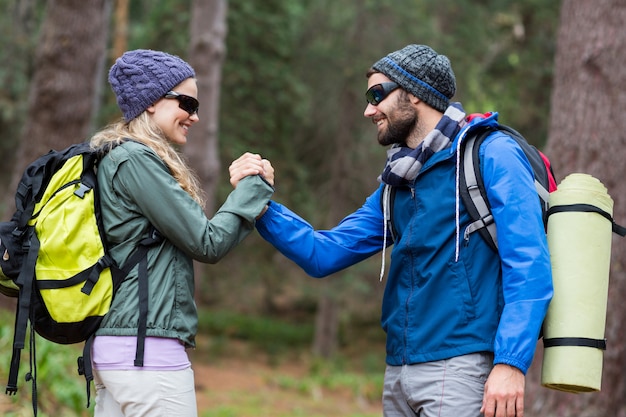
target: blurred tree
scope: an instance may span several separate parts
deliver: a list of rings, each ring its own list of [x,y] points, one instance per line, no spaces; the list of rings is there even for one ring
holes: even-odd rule
[[[561,13],[561,22],[558,37],[549,142],[547,148],[559,179],[573,172],[585,172],[599,179],[607,188],[614,201],[614,218],[622,225],[626,220],[626,183],[623,179],[626,154],[626,120],[621,113],[626,106],[626,68],[624,64],[626,5],[623,0],[606,0],[588,1],[564,0]],[[626,368],[626,327],[624,321],[626,305],[623,301],[626,297],[626,240],[615,236],[613,240],[606,329],[607,349],[604,354],[602,389],[600,393],[573,395],[539,387],[541,360],[535,360],[530,376],[529,399],[527,416],[567,416],[574,415],[582,417],[611,416],[626,416],[626,380],[623,375]]]
[[[131,0],[129,4],[129,12],[128,49],[135,49],[140,48],[162,50],[186,58],[189,51],[191,11],[191,0]]]
[[[324,140],[323,149],[319,149],[319,153],[326,156],[320,161],[323,170],[327,173],[326,182],[329,209],[323,227],[330,228],[337,224],[345,215],[354,209],[354,205],[349,197],[353,187],[354,173],[360,171],[360,167],[353,155],[353,149],[358,146],[355,134],[361,121],[353,116],[361,106],[362,100],[350,89],[340,88],[337,97],[337,112],[335,116],[337,123],[332,131],[328,131],[329,137]],[[334,280],[326,283],[325,290],[321,292],[316,315],[313,353],[328,358],[333,356],[338,346],[341,297],[337,297],[341,282]],[[337,42],[356,47],[362,43],[361,33],[366,30],[364,16],[364,4],[359,1],[349,6],[350,13],[343,16],[352,21],[351,28],[338,37]],[[339,74],[343,81],[339,85],[354,84],[356,77],[362,82],[358,69],[350,69]],[[352,55],[348,49],[345,54],[341,54],[333,58],[338,67],[349,69]]]
[[[279,0],[268,0],[263,2],[233,1],[228,2],[228,21],[227,54],[222,75],[220,110],[219,152],[224,166],[247,151],[261,154],[272,162],[277,172],[277,193],[290,198],[297,198],[309,190],[299,190],[297,185],[306,172],[295,157],[294,142],[295,128],[301,121],[303,117],[300,93],[302,82],[294,68],[294,51],[297,47],[298,37],[304,15],[301,1],[287,2]],[[269,245],[260,244],[259,237],[253,235],[245,240],[230,256],[210,268],[210,274],[204,281],[211,288],[203,293],[213,302],[223,302],[220,298],[232,294],[247,301],[240,308],[248,310],[259,309],[266,313],[277,311],[276,299],[285,291],[283,283],[289,278],[285,271],[270,262],[275,252]],[[220,181],[217,201],[222,201],[232,188],[227,181]],[[296,288],[300,283],[292,279],[287,285]],[[260,305],[249,302],[258,299]],[[233,292],[234,276],[237,280]]]
[[[111,60],[113,61],[122,55],[127,49],[129,25],[129,0],[114,0],[115,4],[114,17],[114,21],[112,39]]]
[[[202,183],[207,199],[206,212],[210,213],[214,212],[216,187],[219,178],[220,168],[218,137],[220,94],[222,67],[226,52],[225,41],[227,30],[227,0],[194,0],[192,4],[191,19],[191,37],[189,57],[189,61],[195,71],[198,82],[198,97],[202,106],[199,113],[200,121],[190,132],[188,142],[184,148],[185,155]]]
[[[59,149],[67,146],[72,143],[85,140],[90,132],[93,112],[96,101],[96,89],[105,52],[109,16],[111,7],[111,0],[96,0],[87,2],[79,0],[52,0],[47,3],[46,12],[36,53],[33,78],[30,84],[30,91],[28,105],[28,121],[22,135],[9,189],[14,190],[27,164],[52,148]],[[7,212],[13,212],[13,193],[5,194]]]
[[[34,52],[44,8],[41,0],[0,0],[0,60],[4,63],[0,67],[0,161],[0,195],[6,195],[4,191],[8,187],[14,165],[15,156],[27,111],[27,102],[29,82],[33,71]],[[0,198],[0,218],[9,214],[5,213],[5,208],[13,209],[13,201],[8,201],[8,205]],[[15,190],[8,190],[9,195]]]
[[[424,23],[432,29],[432,33],[423,38],[425,43],[429,43],[450,57],[457,79],[457,92],[456,99],[462,101],[467,112],[499,111],[501,121],[513,126],[525,135],[530,142],[540,147],[546,143],[552,76],[552,61],[560,0],[485,0],[478,2],[471,0],[426,0],[424,14],[429,17]]]
[[[192,168],[197,174],[202,184],[206,199],[205,212],[209,215],[213,214],[216,204],[215,198],[217,184],[220,177],[220,165],[218,141],[220,94],[223,62],[226,54],[225,41],[227,30],[227,0],[193,0],[191,13],[189,62],[196,72],[198,88],[198,98],[201,104],[199,114],[200,120],[189,133],[189,140],[182,149]],[[198,299],[202,299],[202,282],[208,266],[194,261],[196,293]]]

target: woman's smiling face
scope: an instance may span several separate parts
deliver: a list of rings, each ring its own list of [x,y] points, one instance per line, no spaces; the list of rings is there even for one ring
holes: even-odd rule
[[[146,108],[155,123],[161,130],[169,141],[174,144],[182,145],[187,142],[187,136],[189,127],[200,119],[196,113],[191,114],[179,107],[179,101],[175,98],[161,98],[151,106]],[[171,90],[177,93],[197,98],[197,84],[195,78],[188,78],[176,86]]]

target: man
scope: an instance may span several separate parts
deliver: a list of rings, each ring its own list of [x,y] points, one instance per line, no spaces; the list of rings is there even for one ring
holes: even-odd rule
[[[364,113],[376,125],[379,144],[389,146],[387,164],[380,178],[381,184],[359,209],[330,230],[318,231],[284,206],[272,201],[257,222],[257,229],[263,237],[312,276],[323,277],[352,265],[378,252],[390,243],[394,244],[382,307],[382,326],[388,337],[383,399],[384,416],[388,417],[405,416],[435,417],[523,416],[525,375],[532,360],[540,328],[552,296],[551,268],[543,224],[529,162],[514,140],[502,132],[493,132],[480,148],[480,160],[488,196],[497,228],[499,252],[492,251],[479,234],[465,234],[470,218],[458,195],[459,144],[474,128],[497,125],[497,114],[467,117],[459,103],[449,103],[456,90],[455,78],[448,58],[423,45],[409,45],[377,61],[368,72],[367,106]],[[387,226],[384,204],[385,183],[396,188],[391,225]],[[238,179],[237,162],[231,166],[232,182]]]

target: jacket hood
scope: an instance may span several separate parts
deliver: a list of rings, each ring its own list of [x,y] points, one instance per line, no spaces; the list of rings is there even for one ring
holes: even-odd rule
[[[479,128],[490,127],[498,127],[498,112],[488,112],[486,113],[474,113],[466,116],[466,124],[454,140],[450,148],[450,153],[459,152],[461,143],[467,134]]]

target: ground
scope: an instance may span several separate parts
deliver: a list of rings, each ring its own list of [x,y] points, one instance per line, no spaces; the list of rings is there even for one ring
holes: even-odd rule
[[[271,360],[265,355],[251,350],[245,355],[245,350],[230,355],[224,354],[211,358],[207,356],[207,352],[192,352],[191,357],[195,375],[199,417],[378,417],[383,414],[380,399],[380,384],[371,377],[351,370],[344,372],[334,370],[326,375],[322,369],[312,373],[312,359],[292,357],[288,359]],[[27,400],[22,408],[17,409],[5,395],[0,395],[0,415],[15,417],[32,416],[32,410]],[[93,415],[93,405],[91,411],[85,410],[80,417]]]
[[[379,399],[365,398],[364,394],[345,387],[333,388],[317,386],[313,383],[297,383],[308,378],[306,366],[295,364],[269,366],[263,360],[219,359],[219,363],[209,364],[194,362],[198,406],[201,416],[238,417],[275,417],[298,416],[317,417],[382,416],[382,408]]]

